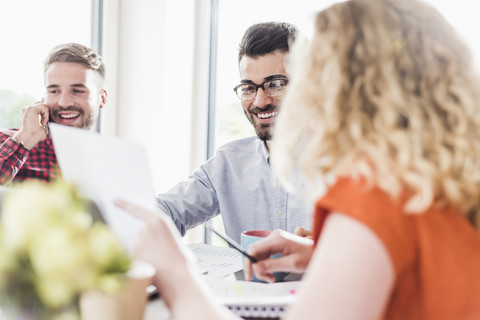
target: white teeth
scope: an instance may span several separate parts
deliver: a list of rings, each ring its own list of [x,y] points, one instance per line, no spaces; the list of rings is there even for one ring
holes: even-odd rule
[[[74,118],[78,116],[78,114],[62,114],[58,116],[62,117],[60,118],[69,119]]]
[[[275,112],[259,114],[257,114],[258,117],[262,119],[265,119],[273,117],[277,115],[277,114],[276,110]]]

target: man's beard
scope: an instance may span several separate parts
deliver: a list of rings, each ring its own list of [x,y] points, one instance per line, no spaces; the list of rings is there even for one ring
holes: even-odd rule
[[[244,109],[244,112],[246,116],[249,121],[254,127],[256,134],[259,139],[264,141],[271,140],[272,136],[273,124],[261,124],[255,123],[256,116],[253,114],[264,112],[273,112],[277,110],[277,106],[269,105],[264,108],[260,108],[256,107],[248,110],[248,114]]]
[[[87,114],[89,115],[85,115],[85,113],[83,109],[74,106],[70,106],[68,107],[63,109],[59,109],[51,110],[50,113],[49,122],[55,122],[55,119],[61,119],[60,115],[59,117],[59,112],[64,111],[76,112],[79,113],[79,118],[83,119],[81,120],[79,128],[87,129],[91,129],[91,128],[95,122],[95,115],[92,113]]]
[[[271,140],[272,138],[272,127],[270,124],[266,125],[265,124],[261,124],[261,125],[254,126],[257,136],[259,139],[264,141]]]

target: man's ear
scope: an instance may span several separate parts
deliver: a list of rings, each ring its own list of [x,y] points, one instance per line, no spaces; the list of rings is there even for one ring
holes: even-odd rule
[[[101,102],[99,107],[100,109],[104,107],[107,102],[107,97],[108,95],[106,90],[104,89],[102,89],[101,96]]]

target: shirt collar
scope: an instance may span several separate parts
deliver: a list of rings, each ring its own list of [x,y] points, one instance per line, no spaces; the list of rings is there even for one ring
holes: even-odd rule
[[[263,156],[268,165],[270,165],[270,154],[265,142],[265,141],[259,139],[261,145]]]

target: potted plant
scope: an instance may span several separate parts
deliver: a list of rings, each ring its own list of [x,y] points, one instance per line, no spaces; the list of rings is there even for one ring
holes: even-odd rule
[[[26,182],[8,192],[1,203],[0,234],[0,309],[7,318],[38,319],[79,319],[78,302],[81,294],[89,290],[96,289],[113,294],[121,289],[125,273],[130,268],[131,260],[120,242],[109,228],[101,222],[95,221],[89,211],[88,201],[81,198],[74,187],[62,181],[58,181],[52,184],[46,184],[35,182]]]

